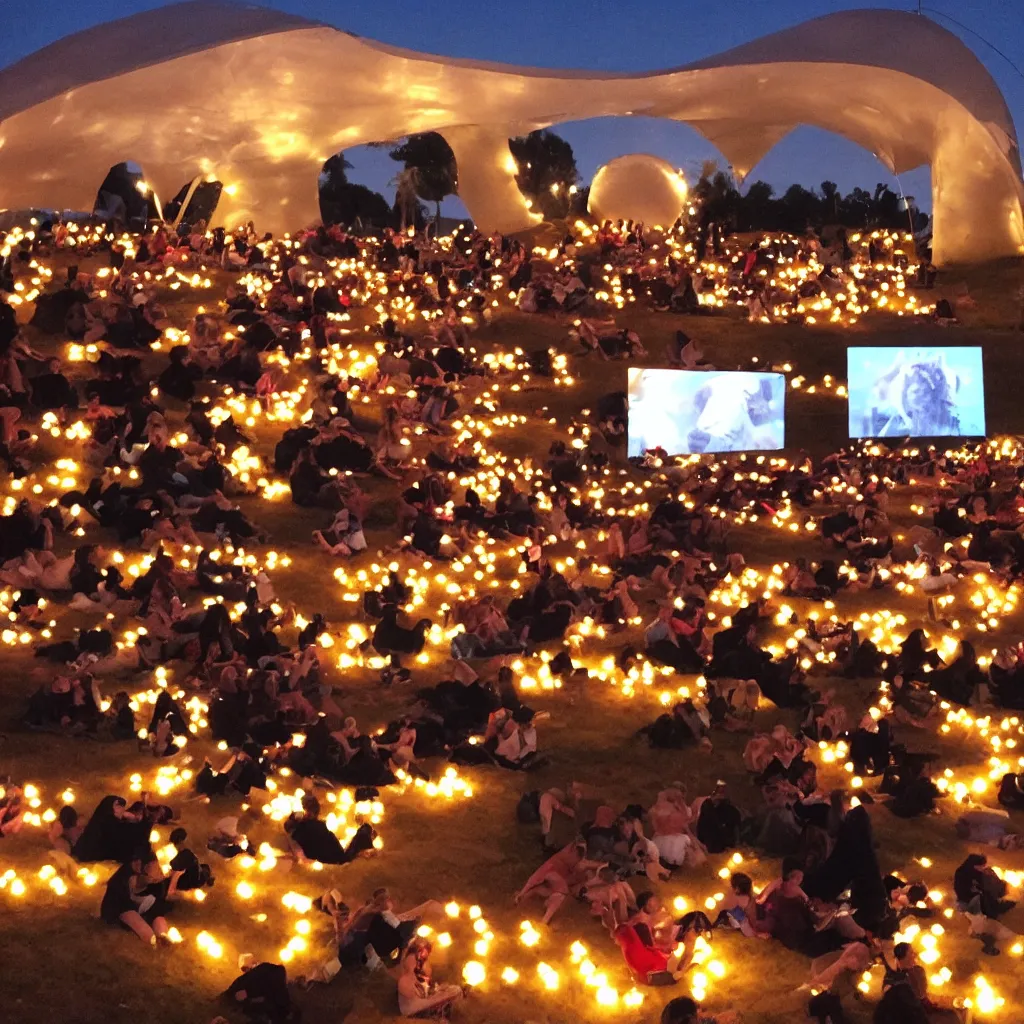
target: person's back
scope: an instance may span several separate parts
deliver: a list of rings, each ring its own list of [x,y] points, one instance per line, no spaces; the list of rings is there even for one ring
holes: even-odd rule
[[[323,821],[317,818],[302,818],[294,823],[291,835],[294,842],[301,848],[303,855],[309,859],[325,863],[343,863],[345,855],[340,842]]]
[[[739,820],[739,813],[735,806],[726,798],[717,799],[709,798],[702,803],[698,819],[697,832],[698,838],[711,853],[720,853],[736,845]]]
[[[953,882],[954,893],[959,903],[966,904],[970,903],[974,896],[979,894],[981,889],[976,859],[970,856],[954,871]]]
[[[874,1013],[873,1024],[929,1024],[929,1016],[909,984],[897,984],[886,990]]]
[[[286,969],[281,965],[263,961],[249,968],[243,968],[243,972],[232,984],[226,993],[229,998],[242,1005],[248,1015],[259,1014],[262,1018],[276,1023],[287,1019],[291,1006],[291,1000],[287,985]]]
[[[814,926],[812,916],[805,900],[801,895],[788,893],[787,888],[784,884],[769,896],[765,906],[766,915],[771,935],[790,949],[800,951],[813,934]]]

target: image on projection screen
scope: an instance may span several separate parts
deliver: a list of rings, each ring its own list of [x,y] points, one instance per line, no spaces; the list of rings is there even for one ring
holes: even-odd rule
[[[985,415],[982,352],[980,347],[872,348],[850,347],[848,352],[849,437],[854,438],[919,437],[972,437],[985,435]]]
[[[782,449],[784,443],[785,380],[782,374],[738,371],[694,371],[630,367],[628,371],[628,457],[641,456],[647,449],[660,448],[672,455]]]

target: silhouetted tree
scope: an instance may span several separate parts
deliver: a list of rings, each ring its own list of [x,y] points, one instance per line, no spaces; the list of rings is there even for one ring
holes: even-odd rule
[[[737,228],[742,231],[758,230],[775,230],[778,226],[777,202],[773,198],[774,190],[772,186],[764,181],[759,180],[752,183],[748,188],[746,194],[741,197]]]
[[[821,195],[823,203],[823,207],[822,211],[824,219],[830,222],[838,222],[839,218],[839,206],[841,198],[837,184],[828,180],[821,182]]]
[[[440,203],[446,196],[457,194],[457,166],[453,151],[440,134],[430,132],[411,135],[388,152],[391,158],[404,164],[405,169],[415,171],[415,192],[420,198],[435,204],[436,222],[440,222]]]
[[[320,173],[319,180],[321,190],[332,185],[347,184],[347,170],[354,166],[346,159],[344,152],[340,152],[327,159]]]
[[[889,228],[902,228],[908,226],[909,222],[905,209],[901,209],[901,198],[884,183],[877,183],[872,203],[872,220],[874,226]]]
[[[820,220],[821,201],[815,192],[796,183],[789,187],[780,200],[780,228],[796,233],[802,233]]]
[[[333,156],[325,163],[318,180],[321,219],[326,224],[337,224],[352,225],[357,221],[382,225],[392,222],[391,208],[383,196],[363,185],[349,182],[346,173],[352,166],[342,152]]]
[[[408,226],[416,224],[420,205],[417,194],[417,183],[418,173],[415,168],[405,168],[389,182],[396,187],[394,207],[399,214],[400,224],[400,230],[404,232]]]
[[[701,204],[701,219],[707,222],[713,222],[726,231],[737,223],[743,197],[740,194],[731,175],[715,168],[714,162],[705,162],[701,177],[693,188],[693,195]]]
[[[873,196],[864,189],[856,187],[845,196],[840,205],[840,219],[842,223],[850,227],[866,227],[870,222],[873,204]]]
[[[521,192],[532,202],[533,208],[549,219],[564,217],[569,209],[571,197],[569,190],[577,183],[579,176],[573,152],[569,143],[555,133],[548,130],[539,130],[509,140],[510,151],[518,166],[516,180]]]

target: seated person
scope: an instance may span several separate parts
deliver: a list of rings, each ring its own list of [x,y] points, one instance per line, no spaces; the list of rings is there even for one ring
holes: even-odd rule
[[[514,899],[515,906],[528,896],[542,896],[545,900],[544,925],[549,923],[572,891],[577,891],[583,879],[591,872],[599,870],[605,866],[604,862],[587,859],[587,843],[582,838],[568,845],[547,859],[527,880]]]
[[[739,844],[740,812],[728,797],[726,782],[719,781],[709,797],[703,800],[697,813],[697,822],[696,831],[697,837],[709,853],[721,853],[734,848]]]
[[[350,916],[348,924],[340,931],[338,957],[345,966],[367,965],[372,968],[382,963],[391,966],[395,964],[410,941],[414,938],[422,920],[428,916],[439,916],[444,912],[438,901],[430,901],[401,913],[397,912],[389,890],[380,887],[359,911]]]
[[[346,848],[320,818],[320,804],[313,795],[307,795],[302,799],[303,813],[291,815],[284,825],[289,837],[289,846],[299,861],[311,861],[326,864],[347,864],[361,854],[372,852],[376,834],[368,823],[361,824]]]
[[[494,749],[495,758],[499,764],[507,763],[508,768],[516,768],[525,767],[537,754],[537,731],[533,724],[534,714],[530,708],[520,707],[510,715],[497,736],[497,744]]]
[[[876,1021],[880,1014],[885,1021],[896,1020],[896,1016],[887,1011],[897,1003],[903,1011],[899,1018],[900,1022],[908,1021],[912,1024],[920,1018],[921,1024],[929,1020],[928,1011],[943,1009],[933,1004],[928,995],[928,979],[924,968],[917,963],[913,946],[907,942],[898,942],[893,948],[894,963],[890,964],[884,956],[885,972],[883,980],[883,998],[876,1014]],[[890,991],[898,987],[906,988],[913,997],[909,998],[906,993],[901,993],[899,998],[886,999]]]
[[[711,1017],[702,1014],[699,1006],[691,997],[677,997],[666,1004],[660,1017],[660,1024],[737,1024],[738,1019],[735,1013],[730,1011]]]
[[[398,994],[399,1010],[403,1016],[419,1018],[426,1017],[448,1017],[453,1005],[463,998],[464,993],[462,987],[456,984],[440,984],[433,979],[428,961],[433,945],[425,939],[417,938],[409,947],[402,959],[398,983]]]
[[[0,838],[11,836],[20,832],[24,824],[25,808],[23,802],[23,793],[20,786],[10,785],[0,800]]]
[[[62,807],[56,819],[51,825],[48,831],[48,838],[55,851],[58,851],[70,857],[73,848],[81,836],[84,828],[79,822],[79,814],[72,805],[68,804]]]
[[[168,927],[164,914],[167,908],[167,903],[152,891],[155,881],[150,872],[159,873],[159,867],[149,851],[139,850],[115,871],[107,883],[100,911],[102,919],[108,924],[118,925],[133,932],[144,941],[156,946],[158,938],[166,939]]]
[[[168,839],[178,850],[169,865],[170,875],[166,894],[168,899],[174,898],[178,892],[193,890],[212,885],[214,880],[209,864],[200,863],[194,852],[182,845],[188,837],[184,828],[175,828]]]
[[[366,550],[367,544],[359,519],[347,508],[342,508],[335,516],[329,528],[313,531],[313,540],[329,554],[345,556]]]
[[[756,930],[755,925],[759,918],[759,908],[757,902],[757,894],[748,875],[737,872],[730,876],[728,892],[720,905],[720,911],[716,926],[724,924],[737,930],[747,937],[755,937],[767,940],[771,936],[766,932]]]
[[[224,994],[224,999],[239,1007],[250,1020],[275,1024],[281,1024],[298,1019],[297,1011],[293,1007],[287,981],[286,969],[283,965],[267,962],[258,962],[253,954],[243,953],[238,957],[238,966],[242,973],[232,983]]]
[[[645,985],[658,985],[671,984],[680,980],[692,961],[698,930],[695,918],[680,937],[681,947],[679,953],[668,953],[652,945],[646,944],[637,928],[631,924],[617,924],[610,913],[605,916],[605,923],[621,951],[632,976],[637,983]]]
[[[768,887],[762,895],[764,918],[755,926],[756,930],[765,931],[790,949],[813,957],[837,950],[844,944],[843,940],[862,938],[866,933],[848,916],[836,912],[823,928],[824,919],[802,889],[804,873],[797,858],[788,857],[783,859],[781,879]]]

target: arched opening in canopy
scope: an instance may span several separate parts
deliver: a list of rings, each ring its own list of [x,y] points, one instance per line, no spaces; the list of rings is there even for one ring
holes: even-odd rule
[[[547,128],[570,146],[580,200],[575,209],[586,209],[586,193],[598,169],[617,157],[644,152],[662,158],[681,171],[693,191],[702,177],[715,183],[717,193],[728,192],[724,215],[736,230],[801,230],[838,225],[862,228],[873,225],[905,229],[913,222],[918,232],[928,223],[927,214],[931,206],[930,168],[921,167],[898,176],[879,157],[847,138],[822,129],[802,126],[782,136],[741,178],[734,174],[725,155],[694,126],[667,118],[636,116],[617,116],[558,123]]]
[[[161,220],[163,215],[159,198],[146,179],[141,166],[134,161],[128,160],[112,165],[98,190],[93,206],[94,215],[108,221],[119,221],[131,230],[142,230],[150,220]]]
[[[209,225],[215,213],[224,189],[223,183],[212,176],[200,175],[185,183],[172,199],[163,206],[163,213],[165,222],[175,228],[192,228],[201,222],[205,225]]]
[[[427,133],[428,137],[414,136],[351,147],[329,158],[320,171],[317,183],[321,217],[325,224],[340,223],[363,229],[420,225],[439,216],[443,230],[467,219],[466,207],[458,198],[458,164],[449,146],[439,134]]]

